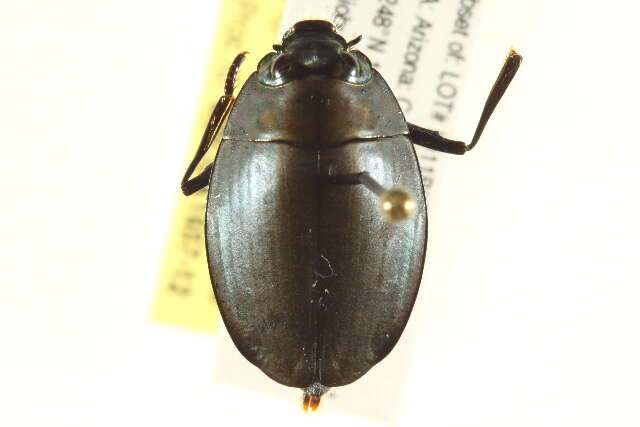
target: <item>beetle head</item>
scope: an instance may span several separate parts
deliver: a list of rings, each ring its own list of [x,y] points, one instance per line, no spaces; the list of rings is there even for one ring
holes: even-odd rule
[[[258,66],[259,79],[263,83],[270,86],[278,86],[292,81],[311,78],[320,79],[338,79],[349,83],[362,84],[370,79],[372,71],[371,63],[366,56],[350,47],[356,42],[347,43],[343,37],[336,33],[334,25],[328,21],[314,20],[300,21],[284,34],[281,45],[274,45],[275,52],[270,53],[263,58]]]

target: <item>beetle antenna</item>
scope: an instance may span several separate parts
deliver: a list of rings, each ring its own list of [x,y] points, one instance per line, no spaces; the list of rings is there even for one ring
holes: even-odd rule
[[[398,188],[392,188],[388,190],[382,186],[366,172],[341,175],[331,177],[332,182],[338,184],[349,184],[354,185],[361,184],[373,193],[379,197],[379,208],[383,217],[390,222],[399,222],[412,216],[417,206],[415,198],[405,190]]]
[[[361,35],[359,35],[347,43],[348,48],[350,48],[352,47],[361,41],[363,36]]]

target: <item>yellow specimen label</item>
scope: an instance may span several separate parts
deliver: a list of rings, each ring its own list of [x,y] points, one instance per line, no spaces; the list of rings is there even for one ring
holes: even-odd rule
[[[220,322],[219,313],[216,306],[208,271],[204,238],[204,218],[207,194],[206,188],[186,198],[179,192],[179,181],[174,188],[179,194],[174,218],[172,222],[167,249],[153,305],[151,317],[153,321],[205,332],[214,332]],[[259,60],[277,40],[281,18],[286,0],[224,0],[216,27],[215,40],[211,51],[202,92],[199,102],[187,160],[190,161],[203,134],[214,106],[222,94],[227,71],[236,55],[244,50],[250,52],[240,71],[236,86],[236,93],[251,72],[255,70]],[[220,140],[219,136],[193,176],[197,175],[215,156]]]

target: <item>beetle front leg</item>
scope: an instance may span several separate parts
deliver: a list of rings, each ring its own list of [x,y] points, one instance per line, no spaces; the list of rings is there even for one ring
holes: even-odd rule
[[[224,94],[217,102],[193,159],[189,165],[181,182],[181,188],[184,195],[188,196],[207,186],[211,172],[212,164],[208,165],[197,177],[190,178],[196,168],[212,144],[220,130],[222,124],[229,113],[234,101],[233,93],[235,81],[239,68],[246,56],[248,52],[242,52],[236,56],[228,71],[225,83]]]
[[[414,144],[429,148],[435,150],[453,154],[463,154],[472,149],[477,143],[487,123],[493,112],[516,73],[522,61],[522,56],[517,53],[512,49],[509,53],[494,85],[487,99],[473,137],[471,143],[467,145],[463,142],[449,139],[443,137],[436,131],[431,131],[409,123],[409,137]]]
[[[408,218],[414,213],[416,206],[416,200],[407,191],[397,188],[392,188],[387,190],[366,172],[337,175],[328,176],[328,179],[331,183],[341,185],[362,185],[370,191],[379,197],[379,207],[382,214],[385,219],[392,222],[400,221]]]

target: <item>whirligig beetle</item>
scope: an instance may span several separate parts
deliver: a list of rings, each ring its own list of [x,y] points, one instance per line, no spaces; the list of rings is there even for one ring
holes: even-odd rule
[[[182,180],[182,190],[186,196],[209,185],[205,229],[209,270],[221,316],[237,348],[247,359],[280,384],[304,389],[303,407],[317,408],[321,395],[331,387],[346,385],[358,379],[390,352],[403,331],[415,301],[422,274],[427,240],[427,216],[422,180],[413,144],[448,153],[463,154],[475,146],[488,120],[519,67],[522,57],[511,50],[491,91],[470,144],[444,138],[437,133],[406,122],[395,96],[364,54],[352,48],[361,38],[346,42],[329,21],[309,20],[298,22],[260,62],[235,99],[233,95],[235,77],[246,53],[238,54],[229,70],[225,86],[195,155]],[[195,177],[191,176],[228,117],[216,160]]]

